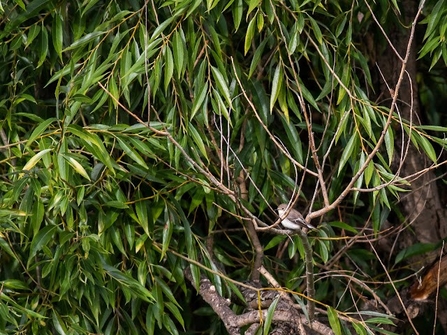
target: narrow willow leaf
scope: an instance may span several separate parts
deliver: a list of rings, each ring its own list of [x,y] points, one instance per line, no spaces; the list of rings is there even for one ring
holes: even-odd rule
[[[109,170],[114,174],[115,170],[113,166],[113,163],[110,155],[105,148],[103,143],[99,136],[93,133],[88,132],[83,128],[79,126],[75,125],[69,125],[67,128],[67,132],[70,132],[82,140],[86,146],[88,146],[90,152],[92,152],[102,163],[106,165]]]
[[[262,15],[257,15],[257,24],[258,32],[260,33],[262,30],[264,26],[264,16]]]
[[[39,56],[39,60],[38,60],[36,68],[38,68],[43,64],[46,59],[46,58],[48,51],[48,34],[47,30],[45,26],[42,26],[42,32],[40,35],[40,40],[38,52]]]
[[[157,27],[152,34],[151,39],[150,37],[150,42],[153,42],[163,31],[175,18],[175,16],[172,16],[170,17],[158,25]]]
[[[169,209],[165,209],[165,221],[163,229],[162,238],[162,251],[160,256],[160,260],[161,260],[166,256],[166,252],[168,251],[172,236],[174,222],[172,221],[171,214],[168,210]]]
[[[351,137],[348,142],[346,146],[343,150],[339,165],[338,172],[339,175],[341,171],[344,167],[348,160],[352,160],[355,156],[354,154],[357,150],[358,135],[356,131]]]
[[[269,40],[269,38],[265,38],[261,43],[256,49],[251,62],[249,71],[248,78],[252,78],[251,77],[256,69],[257,69],[262,56],[264,55],[264,49],[266,45]]]
[[[58,12],[53,19],[52,34],[53,46],[55,50],[61,61],[62,61],[63,36],[63,21],[62,17]]]
[[[3,237],[1,233],[0,234],[0,249],[1,249],[7,253],[10,256],[14,259],[18,261],[18,260],[15,254],[11,248],[8,243]]]
[[[388,199],[388,195],[386,190],[387,189],[383,188],[379,190],[380,195],[379,199],[382,204],[386,205],[386,207],[390,209],[391,207],[390,203]],[[373,227],[374,229],[374,233],[376,234],[379,230],[380,227]]]
[[[87,0],[89,1],[84,1],[83,5],[82,15],[80,16],[84,16],[99,0]]]
[[[33,210],[33,214],[31,218],[31,225],[33,232],[33,236],[35,236],[38,232],[40,228],[44,218],[45,210],[43,202],[39,199],[34,203]]]
[[[254,37],[256,20],[256,16],[254,16],[249,23],[245,37],[244,48],[244,55],[246,55],[250,49],[253,38]]]
[[[445,6],[445,2],[446,1],[442,0],[437,2],[432,11],[433,15],[430,15],[427,19],[426,17],[427,22],[427,26],[425,34],[423,39],[426,40],[429,36],[434,34],[435,29],[439,26],[439,22],[444,12],[442,9],[443,6]]]
[[[164,88],[166,93],[168,91],[167,90],[172,79],[173,74],[174,70],[174,62],[172,52],[170,47],[166,46],[164,50],[165,52],[164,76]]]
[[[212,66],[211,68],[213,75],[215,81],[220,92],[224,97],[229,107],[233,106],[232,105],[229,88],[227,82],[222,74],[217,68]]]
[[[67,51],[77,49],[91,42],[99,36],[100,36],[106,33],[105,31],[94,31],[94,32],[86,34],[81,38],[72,43],[71,45],[63,50],[64,52]]]
[[[287,93],[286,89],[284,85],[281,85],[278,96],[278,102],[281,110],[284,114],[285,117],[288,123],[290,121],[289,112],[289,110],[287,98]]]
[[[324,240],[318,240],[317,243],[318,247],[319,255],[323,261],[323,263],[327,263],[327,262],[329,258],[329,250],[327,245]]]
[[[328,307],[328,317],[331,328],[334,332],[335,335],[342,335],[342,331],[341,326],[337,313],[335,309],[329,306]]]
[[[283,69],[281,65],[282,64],[278,64],[275,70],[272,82],[272,91],[270,97],[270,114],[272,111],[275,103],[277,99],[282,85],[283,79]]]
[[[339,122],[339,124],[336,135],[335,136],[335,143],[337,143],[341,135],[345,133],[347,131],[346,127],[347,129],[348,120],[351,120],[350,115],[349,116],[350,112],[348,111],[344,111]]]
[[[234,6],[232,11],[233,17],[235,33],[238,30],[242,19],[243,11],[243,0],[237,0],[235,1],[234,2]]]
[[[247,18],[248,16],[256,7],[258,7],[261,2],[261,0],[249,0],[249,7],[246,16],[247,14]]]
[[[387,314],[383,316],[370,318],[365,320],[366,323],[386,324],[390,325],[394,325],[394,323]]]
[[[295,23],[292,28],[292,32],[289,39],[288,46],[287,50],[289,54],[290,55],[294,53],[298,44],[299,40],[300,32],[299,34],[297,23]]]
[[[308,18],[309,22],[310,21],[312,28],[313,33],[315,36],[317,40],[320,45],[323,43],[323,35],[318,24],[316,20],[310,16]]]
[[[63,320],[57,312],[56,309],[52,309],[52,322],[55,329],[59,334],[68,334],[68,330]]]
[[[419,143],[420,143],[422,148],[430,159],[436,164],[437,160],[436,152],[435,151],[432,145],[428,139],[424,136],[420,136],[419,139]]]
[[[360,157],[359,159],[355,164],[355,171],[359,171],[364,164],[366,160],[366,155],[363,151],[360,153]],[[362,188],[364,179],[364,173],[365,172],[361,173],[359,177],[356,181],[354,185],[355,187],[359,189]],[[359,195],[359,191],[357,190],[353,192],[353,200],[356,205],[357,201]]]
[[[28,47],[34,40],[39,34],[41,30],[41,28],[39,24],[35,24],[31,26],[28,33],[26,42],[25,46]]]
[[[349,231],[355,234],[358,234],[358,230],[353,227],[343,222],[339,221],[333,221],[328,223],[330,226],[339,228],[344,230]]]
[[[111,76],[108,83],[108,90],[112,98],[111,100],[115,108],[118,108],[119,104],[118,105],[119,100],[119,96],[120,96],[116,81],[114,76]]]
[[[232,126],[232,122],[229,114],[228,109],[225,104],[219,93],[216,89],[212,89],[212,95],[214,99],[211,99],[212,106],[214,111],[218,114],[224,116],[226,120],[230,123],[230,126]]]
[[[180,310],[174,303],[170,302],[165,302],[165,308],[166,306],[175,318],[180,324],[184,329],[185,326],[184,321],[182,316],[182,312]],[[178,305],[178,304],[175,300],[174,302]]]
[[[270,334],[270,328],[274,315],[279,299],[279,297],[276,297],[273,301],[269,307],[267,311],[266,318],[263,325],[263,335],[267,335]]]
[[[108,231],[109,236],[111,236],[113,243],[118,249],[120,253],[122,256],[127,258],[127,254],[123,244],[123,238],[122,233],[116,226],[112,226]]]
[[[141,200],[137,200],[135,207],[136,215],[137,213],[138,222],[143,229],[147,236],[151,236],[151,233],[149,229],[149,228],[148,205],[146,201]]]
[[[24,171],[28,171],[32,169],[40,160],[42,157],[51,151],[53,150],[51,149],[45,149],[41,151],[40,151],[29,160],[22,169]],[[23,176],[23,174],[20,174],[20,176]]]
[[[185,64],[187,51],[183,41],[181,27],[180,30],[178,30],[174,33],[172,42],[173,54],[174,61],[176,73],[177,75],[177,79],[180,79],[182,77],[184,65]]]
[[[385,145],[388,157],[388,164],[391,165],[394,153],[394,138],[393,131],[392,127],[388,127],[384,137]]]
[[[302,143],[298,133],[297,130],[296,126],[284,118],[281,118],[282,124],[286,133],[288,139],[290,143],[289,147],[292,152],[293,156],[293,158],[297,160],[298,162],[303,163],[303,152]]]
[[[78,173],[85,178],[90,181],[90,178],[88,174],[82,165],[76,160],[73,157],[64,155],[63,156],[74,170]]]
[[[305,100],[311,104],[317,111],[320,111],[320,109],[314,98],[312,94],[307,88],[301,80],[299,82],[300,87],[299,88]]]
[[[430,252],[434,250],[436,250],[437,246],[435,243],[416,243],[400,251],[397,255],[395,259],[395,264],[397,264],[402,261],[409,258],[420,255],[423,255]]]
[[[144,300],[148,302],[154,302],[154,299],[150,291],[148,290],[136,280],[129,275],[120,271],[117,269],[109,265],[102,259],[102,267],[110,277],[114,279],[120,284],[122,288],[127,288],[131,289],[131,293],[137,297]]]
[[[48,225],[39,231],[36,236],[33,237],[31,242],[30,249],[30,253],[28,261],[33,263],[33,259],[37,252],[39,251],[50,242],[53,238],[53,236],[57,228],[57,226],[53,225]]]
[[[198,96],[195,96],[191,112],[190,121],[193,119],[195,115],[202,105],[208,92],[208,84],[206,81],[201,87],[200,92],[199,90]]]
[[[208,157],[205,144],[204,143],[202,137],[194,126],[193,126],[191,122],[188,127],[188,131],[189,131],[195,145],[196,146],[197,146],[202,155],[208,160]]]
[[[117,137],[118,142],[121,149],[133,160],[140,165],[148,169],[148,167],[146,163],[136,150],[132,147],[127,144],[124,140],[119,137]]]
[[[27,143],[26,141],[25,147],[29,147],[47,128],[50,124],[57,120],[56,118],[49,118],[40,123],[33,131],[29,137]]]
[[[29,290],[29,286],[24,282],[20,280],[16,279],[7,279],[0,282],[2,286],[9,289],[18,290]]]
[[[368,333],[364,326],[360,323],[353,322],[352,325],[358,335],[367,335]]]

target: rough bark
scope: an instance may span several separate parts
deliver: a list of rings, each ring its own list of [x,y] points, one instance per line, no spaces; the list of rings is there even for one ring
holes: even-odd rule
[[[401,177],[410,177],[411,191],[402,197],[400,202],[402,211],[406,217],[406,221],[392,243],[395,253],[416,243],[435,243],[446,236],[447,228],[445,222],[446,212],[441,204],[434,172],[425,170],[431,163],[427,157],[412,145],[407,134],[396,134],[396,153],[400,156],[396,157],[396,169],[402,164],[400,172]],[[418,89],[416,79],[417,70],[416,63],[417,51],[414,42],[407,68],[407,76],[402,84],[399,96],[399,112],[402,119],[410,120],[415,124],[420,124],[420,120],[424,118],[420,108],[418,97]],[[397,80],[402,64],[390,46],[383,52],[377,52],[378,58],[378,66],[382,74],[380,90],[385,98],[390,97],[393,93],[392,89]],[[417,10],[418,3],[414,0],[405,0],[401,6],[404,23],[408,28],[408,30],[396,25],[390,32],[389,37],[391,42],[403,58],[409,41],[409,32],[411,23]],[[414,270],[418,270],[434,261],[439,255],[439,250],[430,254],[418,257],[411,260],[412,265]],[[439,319],[444,329],[447,330],[447,305],[440,300]],[[401,131],[400,127],[396,128],[397,132]]]

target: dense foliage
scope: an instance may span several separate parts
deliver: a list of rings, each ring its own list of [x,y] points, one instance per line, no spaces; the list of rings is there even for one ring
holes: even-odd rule
[[[382,30],[412,28],[401,23],[401,13],[395,1],[361,2],[252,0],[117,1],[97,0],[75,1],[29,0],[1,1],[0,57],[1,173],[0,192],[0,332],[47,334],[131,334],[226,333],[210,307],[196,296],[201,276],[209,277],[220,295],[231,298],[231,308],[241,314],[243,309],[237,284],[249,279],[259,254],[249,230],[254,226],[265,253],[261,257],[263,265],[304,307],[305,271],[303,238],[261,228],[276,222],[275,206],[292,200],[319,228],[309,233],[315,276],[315,298],[336,334],[352,327],[360,334],[378,331],[393,318],[377,311],[369,321],[352,317],[364,296],[384,299],[393,293],[385,270],[380,264],[373,243],[392,211],[398,224],[401,218],[395,202],[410,183],[398,170],[400,149],[395,146],[396,137],[403,136],[435,165],[442,165],[436,149],[445,146],[442,127],[417,125],[397,110],[397,95],[381,96],[378,83],[381,79],[375,66],[376,54],[388,46]],[[435,11],[424,10],[425,20],[416,27],[428,30],[419,47],[422,63],[442,73],[439,61],[447,59],[440,18],[447,9],[440,0]],[[429,95],[445,83],[441,78],[439,85],[420,84],[424,105],[437,103]],[[401,253],[397,261],[388,259],[399,278],[409,275],[397,264],[406,258]],[[432,120],[443,118],[432,104]],[[192,273],[192,283],[184,277],[187,267]]]

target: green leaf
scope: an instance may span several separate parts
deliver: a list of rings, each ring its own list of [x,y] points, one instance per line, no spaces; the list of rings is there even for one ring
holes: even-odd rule
[[[386,131],[384,139],[387,153],[388,157],[388,164],[391,165],[393,157],[394,157],[394,136],[392,127],[388,127],[387,131]]]
[[[317,40],[320,45],[323,44],[323,35],[317,22],[314,18],[309,15],[308,18],[308,19],[310,22],[312,27],[312,31],[315,36]]]
[[[358,335],[368,335],[368,333],[364,326],[360,323],[352,322],[352,325]]]
[[[148,167],[146,163],[136,150],[132,147],[127,144],[124,140],[119,137],[116,137],[117,140],[121,149],[133,160],[138,164],[142,166],[147,169],[148,169]]]
[[[14,259],[18,261],[18,260],[15,254],[9,245],[7,241],[3,238],[3,234],[1,232],[0,235],[0,248],[3,250],[10,256]]]
[[[383,324],[394,325],[394,323],[390,318],[390,317],[386,315],[387,316],[376,317],[365,319],[366,324],[367,323],[370,323],[375,324],[373,323],[379,324]]]
[[[114,169],[110,154],[106,150],[102,141],[95,133],[91,133],[80,127],[76,125],[69,125],[67,128],[67,132],[70,132],[75,135],[82,140],[84,144],[88,147],[90,152],[96,156],[110,171],[113,175],[115,173],[115,169]]]
[[[185,329],[185,326],[183,318],[182,313],[180,310],[174,303],[170,302],[165,302],[165,307],[167,307],[178,322],[179,322],[183,329]]]
[[[422,148],[430,159],[432,160],[432,162],[436,164],[437,162],[437,156],[435,151],[432,145],[428,139],[424,136],[420,136],[419,141],[420,144]]]
[[[7,279],[3,281],[0,281],[0,285],[3,287],[14,290],[30,290],[29,286],[24,282],[20,280],[16,279]]]
[[[402,261],[406,259],[410,258],[414,256],[421,255],[425,254],[434,250],[436,250],[437,246],[437,244],[433,243],[415,243],[409,247],[402,250],[398,253],[395,260],[395,264],[397,264]]]
[[[164,76],[164,88],[166,92],[168,88],[172,78],[174,70],[174,62],[171,49],[169,46],[166,46],[164,50],[165,52]]]
[[[262,0],[249,0],[249,6],[246,16],[247,14],[247,18],[251,12],[260,5],[261,1]]]
[[[233,17],[235,33],[238,30],[242,19],[243,13],[243,0],[237,0],[235,1],[234,2],[234,6],[232,11]]]
[[[247,54],[250,49],[253,38],[254,37],[256,20],[256,16],[254,16],[249,23],[245,37],[244,48],[244,55],[248,55]]]
[[[162,236],[162,250],[160,258],[160,260],[164,258],[169,248],[172,236],[174,223],[171,217],[172,214],[170,213],[168,209],[165,209],[165,219]]]
[[[49,242],[53,240],[53,236],[57,228],[57,226],[53,225],[50,225],[46,226],[38,232],[36,236],[33,237],[31,242],[30,249],[30,253],[28,262],[34,261],[33,260],[33,258],[37,253],[39,251],[45,246],[47,246]]]
[[[55,50],[61,61],[63,60],[62,56],[63,40],[63,21],[62,16],[58,13],[57,12],[55,16],[53,19],[52,34],[53,46]]]
[[[195,115],[202,105],[208,93],[208,83],[206,82],[202,85],[197,97],[195,97],[192,108],[191,112],[190,121],[194,118]]]
[[[172,42],[173,54],[174,62],[177,75],[177,79],[180,79],[182,75],[183,71],[184,64],[186,63],[186,59],[187,51],[182,38],[181,30],[178,30],[174,33]]]
[[[51,151],[53,150],[51,149],[45,149],[41,151],[40,151],[29,160],[22,169],[22,171],[28,171],[32,169],[40,160],[42,157]],[[23,174],[22,174],[19,176],[23,176]]]
[[[297,127],[293,124],[289,122],[284,118],[286,117],[281,117],[282,124],[290,144],[288,147],[292,154],[293,158],[297,160],[298,162],[303,163],[304,158],[303,151],[303,145],[301,140],[297,131]]]
[[[85,35],[81,38],[75,41],[68,47],[63,50],[64,52],[80,48],[85,45],[94,40],[99,36],[100,36],[106,33],[107,32],[99,31],[95,31]]]
[[[354,154],[357,150],[358,138],[358,134],[359,133],[355,132],[354,133],[350,138],[346,146],[343,150],[339,165],[338,172],[338,176],[342,170],[347,162],[351,160],[355,155]]]
[[[276,308],[280,298],[278,297],[276,297],[273,301],[269,307],[267,311],[266,318],[264,322],[263,329],[263,335],[267,335],[270,334],[270,328]]]
[[[153,42],[175,18],[175,16],[172,16],[170,17],[158,25],[157,27],[152,34],[150,40],[150,42]]]
[[[340,321],[338,317],[337,313],[335,309],[329,306],[328,307],[327,309],[328,313],[328,317],[331,328],[334,332],[335,335],[340,335],[344,334],[342,332]]]
[[[47,128],[47,127],[55,121],[58,120],[55,118],[49,118],[51,119],[47,119],[39,124],[33,131],[26,142],[25,147],[29,147]]]
[[[76,160],[73,157],[65,155],[62,155],[62,156],[69,164],[75,171],[85,178],[90,181],[91,180],[88,174],[82,165]]]
[[[345,230],[346,230],[355,234],[358,234],[358,230],[353,227],[343,222],[339,221],[332,221],[328,223],[330,226],[339,228]]]
[[[46,59],[46,58],[48,51],[48,33],[46,28],[43,24],[42,29],[42,33],[40,34],[38,54],[39,54],[39,60],[38,60],[36,68],[39,68],[43,64]]]
[[[68,334],[68,330],[63,320],[56,310],[54,309],[52,309],[52,321],[56,331],[60,334]]]
[[[27,48],[34,40],[39,34],[41,30],[41,28],[39,24],[35,24],[30,27],[27,37],[26,46]]]
[[[249,71],[248,78],[252,78],[251,77],[256,69],[258,68],[260,60],[264,54],[264,50],[266,45],[269,40],[269,38],[265,38],[261,43],[256,49],[251,62]]]
[[[193,126],[191,122],[188,127],[188,130],[193,140],[194,145],[197,146],[202,155],[208,160],[207,150],[202,138],[199,133],[194,126]]]
[[[129,288],[134,296],[144,300],[148,302],[154,302],[154,299],[152,295],[149,290],[148,290],[136,280],[130,276],[109,265],[102,259],[102,267],[110,277],[117,281],[121,286],[125,288]]]
[[[230,92],[227,82],[222,74],[216,67],[212,66],[211,65],[211,70],[213,74],[214,79],[220,92],[224,97],[229,107],[231,107],[232,103],[231,99]]]
[[[270,97],[270,112],[272,112],[275,103],[278,97],[283,81],[283,67],[279,64],[278,64],[275,70],[272,82],[272,91]]]

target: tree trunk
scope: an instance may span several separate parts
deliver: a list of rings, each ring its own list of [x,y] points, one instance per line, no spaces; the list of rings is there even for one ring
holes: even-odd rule
[[[403,196],[400,201],[402,211],[406,219],[400,231],[393,242],[395,253],[416,243],[435,243],[446,236],[447,228],[445,222],[446,212],[441,203],[436,182],[436,176],[432,170],[423,172],[431,163],[427,157],[412,145],[407,133],[400,133],[395,135],[396,141],[397,167],[401,165],[400,177],[408,177],[411,184],[411,192]],[[417,71],[416,64],[417,51],[413,40],[407,67],[407,72],[399,92],[398,101],[398,112],[402,118],[418,125],[423,117],[420,108],[418,96],[418,88],[416,78]],[[418,4],[413,0],[405,0],[401,6],[404,23],[407,29],[396,26],[390,30],[389,38],[403,60],[405,56],[409,41],[411,25],[416,13]],[[393,90],[396,84],[402,64],[391,47],[387,47],[385,52],[378,53],[378,65],[383,75],[380,89],[383,95],[391,99],[391,93],[386,84]],[[431,263],[440,256],[441,251],[437,250],[428,255],[422,255],[411,260],[413,269],[418,270]],[[447,306],[442,299],[439,311],[439,319],[443,327],[447,332]]]

